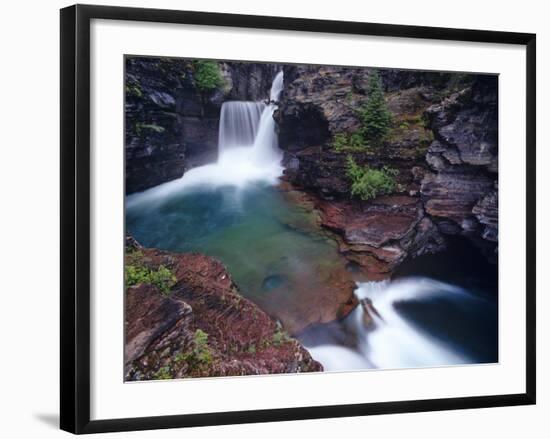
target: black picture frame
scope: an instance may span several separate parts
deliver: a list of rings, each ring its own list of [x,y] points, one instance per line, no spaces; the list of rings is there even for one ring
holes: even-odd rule
[[[76,434],[230,424],[413,412],[535,404],[536,396],[535,306],[536,208],[535,166],[536,154],[536,34],[335,21],[151,9],[81,5],[74,5],[61,10],[60,31],[61,69],[61,156],[61,274],[60,425],[62,429]],[[248,28],[412,38],[511,44],[526,46],[526,125],[527,169],[526,292],[526,392],[517,394],[341,405],[214,413],[188,414],[120,419],[90,420],[90,133],[90,23],[92,19],[123,20]]]

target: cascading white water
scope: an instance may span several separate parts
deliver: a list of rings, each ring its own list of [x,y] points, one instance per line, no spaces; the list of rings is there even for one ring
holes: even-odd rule
[[[260,119],[258,131],[253,145],[254,151],[254,161],[259,164],[264,165],[268,165],[271,163],[279,163],[282,157],[278,145],[278,139],[275,130],[275,121],[273,116],[277,106],[277,102],[283,89],[283,72],[281,71],[276,76],[273,82],[270,93],[270,101],[268,106],[264,109]]]
[[[133,207],[139,204],[155,203],[161,201],[171,194],[199,186],[211,187],[230,186],[241,188],[252,182],[265,182],[269,184],[276,184],[283,171],[281,164],[282,154],[278,147],[277,137],[273,115],[277,107],[277,101],[283,88],[283,72],[281,71],[274,78],[270,92],[270,99],[268,104],[261,102],[227,101],[223,104],[221,109],[218,146],[218,158],[217,162],[192,169],[185,173],[181,178],[129,196],[126,201],[128,207]]]
[[[471,295],[461,288],[427,278],[410,278],[402,280],[360,283],[355,294],[360,299],[370,299],[376,312],[369,313],[373,320],[373,328],[366,328],[364,322],[364,309],[359,305],[344,322],[350,331],[357,334],[358,338],[357,350],[336,345],[324,345],[308,347],[312,356],[323,364],[325,370],[336,371],[375,368],[394,368],[440,366],[462,364],[472,362],[468,357],[455,351],[421,329],[410,323],[399,314],[393,304],[402,301],[428,299],[433,297],[451,295],[458,300],[472,299]]]
[[[234,147],[251,146],[254,144],[261,118],[266,106],[263,102],[233,101],[229,101],[222,104],[220,117],[218,147],[220,152]]]
[[[276,103],[279,99],[281,93],[283,89],[284,83],[284,78],[283,71],[280,71],[274,78],[270,92],[270,103]]]

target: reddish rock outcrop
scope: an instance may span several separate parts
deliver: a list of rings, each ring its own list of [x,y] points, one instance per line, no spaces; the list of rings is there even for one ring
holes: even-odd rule
[[[134,380],[286,373],[321,371],[323,367],[314,360],[298,341],[287,335],[274,320],[254,304],[240,295],[224,266],[213,258],[198,254],[177,254],[135,247],[127,255],[127,264],[139,264],[154,269],[162,265],[173,273],[177,281],[168,295],[162,295],[158,288],[148,283],[127,287],[125,306],[126,349],[125,368],[125,380]]]
[[[327,201],[310,192],[289,189],[291,186],[288,182],[284,185],[288,193],[294,194],[290,200],[312,210],[316,215],[318,226],[330,232],[330,236],[336,240],[339,252],[347,259],[358,264],[370,280],[377,280],[389,277],[400,262],[409,256],[413,257],[427,253],[435,253],[445,248],[445,241],[430,218],[424,215],[421,202],[418,197],[399,195],[380,197],[371,202],[358,202],[349,200]]]
[[[370,279],[381,279],[389,276],[399,263],[409,256],[416,256],[424,253],[441,251],[445,246],[444,240],[429,218],[423,215],[421,204],[418,198],[406,196],[389,196],[380,198],[371,203],[335,202],[320,201],[318,205],[321,213],[322,225],[338,234],[339,238],[339,249],[347,258],[358,263],[368,275]]]

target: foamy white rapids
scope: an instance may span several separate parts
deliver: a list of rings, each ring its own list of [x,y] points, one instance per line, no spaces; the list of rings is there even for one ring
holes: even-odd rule
[[[276,108],[276,104],[283,87],[283,71],[276,75],[272,84],[269,103],[257,102],[227,101],[222,106],[220,119],[217,162],[192,169],[187,172],[179,179],[168,182],[139,193],[128,196],[126,202],[129,209],[138,205],[157,204],[172,195],[189,190],[195,190],[199,187],[212,188],[227,186],[243,188],[252,183],[276,184],[283,171],[281,164],[282,154],[279,149],[273,114]]]
[[[363,322],[364,309],[359,305],[343,323],[358,335],[358,350],[334,345],[322,345],[308,348],[312,356],[323,364],[325,370],[332,371],[352,370],[373,368],[390,369],[454,365],[472,362],[469,358],[445,345],[440,341],[406,320],[398,313],[394,306],[395,302],[449,295],[453,295],[457,300],[473,298],[465,290],[433,279],[419,277],[393,281],[359,283],[356,294],[359,299],[369,298],[379,315],[371,313],[374,323],[373,329],[366,329]]]

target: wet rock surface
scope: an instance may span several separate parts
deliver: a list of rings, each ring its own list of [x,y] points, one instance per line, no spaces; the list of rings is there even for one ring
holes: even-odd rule
[[[379,280],[389,277],[397,266],[408,257],[413,257],[421,254],[439,252],[445,248],[445,240],[430,218],[424,215],[420,200],[415,197],[397,195],[378,198],[372,203],[356,203],[349,201],[329,201],[319,200],[317,207],[320,211],[321,225],[336,234],[339,250],[349,260],[358,264],[370,280]]]

